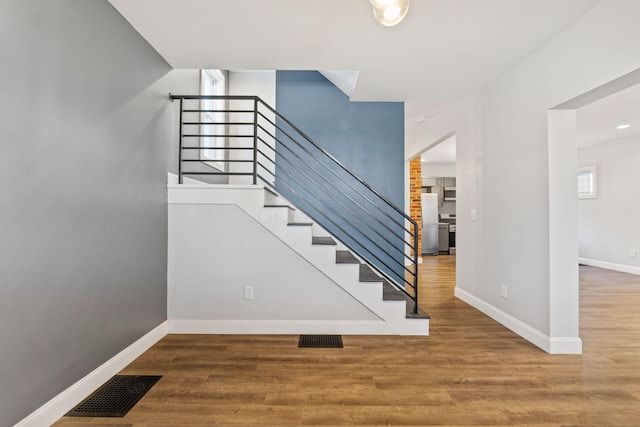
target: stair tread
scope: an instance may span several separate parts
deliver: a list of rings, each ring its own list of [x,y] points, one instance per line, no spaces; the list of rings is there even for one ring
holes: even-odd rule
[[[362,282],[379,282],[383,280],[366,264],[361,264],[360,267],[359,281]]]
[[[340,250],[336,251],[336,263],[341,264],[359,264],[360,262],[350,251],[346,250]]]
[[[406,308],[406,312],[405,317],[409,319],[430,319],[430,316],[428,314],[418,307],[418,313],[413,313],[413,301],[407,301]]]
[[[286,224],[289,226],[313,226],[313,223],[311,222],[290,222]]]
[[[430,316],[418,307],[418,313],[413,313],[413,306],[414,302],[409,297],[385,280],[383,280],[383,300],[388,301],[406,301],[405,310],[406,310],[405,315],[406,318],[417,319],[430,319]]]
[[[398,300],[402,301],[407,299],[406,295],[395,287],[385,280],[383,280],[383,300]]]
[[[331,237],[326,237],[314,236],[312,239],[312,244],[317,245],[337,245],[336,241]]]

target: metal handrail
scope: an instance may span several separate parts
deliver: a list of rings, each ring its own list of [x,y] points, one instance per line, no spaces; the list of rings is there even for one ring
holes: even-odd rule
[[[285,156],[281,154],[281,158],[297,171],[304,176],[318,188],[323,189],[322,185],[311,178],[304,170],[300,168],[292,161]],[[337,203],[354,216],[358,215],[333,195],[331,192],[326,193]],[[383,236],[374,228],[367,223],[363,221],[365,225],[393,247],[393,243]],[[403,263],[392,257],[391,259],[409,273],[412,274],[414,273],[409,269]],[[294,153],[291,153],[307,167],[318,173],[314,168]],[[334,211],[334,213],[347,222],[349,220],[339,211]],[[384,248],[377,242],[371,239],[371,242],[378,248],[384,251]],[[307,188],[308,191],[317,198],[319,197],[315,192]],[[302,185],[302,183],[294,177],[290,176],[297,184]],[[378,261],[384,264],[388,268],[392,268],[383,261],[376,257]],[[355,240],[351,235],[342,230],[340,230],[351,238]],[[270,161],[275,164],[273,160],[266,158]],[[334,226],[338,227],[338,225],[334,223]],[[288,148],[284,146],[282,148]],[[360,234],[364,234],[361,231]],[[330,185],[331,183],[327,180]]]
[[[307,163],[297,154],[290,148],[285,145],[281,146],[291,153],[319,176],[325,180],[328,184],[340,192],[340,189],[330,180],[319,172],[311,165]],[[365,213],[378,222],[382,226],[392,233],[395,233],[392,229],[378,218],[374,216],[348,194],[344,193],[345,196]],[[332,171],[335,176],[343,182],[351,187],[355,191],[359,191],[347,182],[339,175]],[[262,130],[272,138],[277,141],[279,140],[268,131],[259,125]],[[375,203],[365,196],[362,195],[368,202],[375,206]],[[264,144],[272,150],[275,151],[275,149],[261,139]],[[378,230],[372,227],[370,227],[375,233],[382,237]],[[405,254],[403,250],[402,253],[407,259],[412,260]],[[304,150],[305,149],[296,142],[296,144]],[[404,231],[412,232],[403,227]],[[321,162],[319,163],[328,168],[325,164]],[[331,193],[328,195],[335,200]],[[337,199],[336,202],[341,203]],[[342,205],[347,209],[347,206]],[[354,215],[356,213],[350,212]],[[386,242],[390,244],[392,242]],[[307,150],[306,150],[310,154]]]
[[[263,115],[259,114],[264,118],[278,130],[282,132],[286,136],[294,143],[303,150],[310,155],[313,156],[313,153],[306,147],[301,144],[292,137],[285,131]],[[316,158],[316,160],[335,176],[355,191],[359,192],[351,183],[347,181],[334,170],[327,165],[319,159]],[[264,127],[260,126],[262,130],[269,134],[270,137],[279,142],[282,142],[263,128]],[[360,193],[368,202],[377,207],[376,203]],[[412,231],[403,226],[403,228],[406,232],[410,233]],[[346,169],[346,167],[339,165],[342,169]],[[395,208],[395,206],[391,202],[387,202],[392,204],[390,205]],[[407,218],[403,211],[401,214]],[[413,218],[408,217],[412,222]],[[324,149],[322,154],[326,153]],[[378,193],[376,192],[373,194],[378,195]],[[346,170],[350,173],[352,172]]]
[[[311,177],[297,166],[281,152],[276,150],[278,144],[289,152],[324,181],[330,185],[365,213],[387,229],[393,235],[385,237],[366,220],[351,221],[341,213],[322,200],[320,196],[289,173],[287,177],[314,197],[316,201],[343,220],[368,242],[379,249],[388,257],[403,267],[403,275],[399,274],[362,242],[354,237],[324,212],[306,200],[304,195],[292,188],[285,180],[280,179],[276,181],[284,185],[310,209],[315,210],[317,215],[308,215],[315,221],[318,215],[322,216],[344,235],[355,242],[368,253],[364,256],[362,252],[348,245],[349,249],[365,260],[379,273],[399,290],[413,300],[413,312],[417,313],[418,288],[417,283],[418,250],[417,245],[417,223],[401,209],[334,157],[285,117],[257,96],[201,95],[169,95],[171,101],[178,99],[180,103],[178,174],[180,184],[184,175],[233,175],[252,176],[254,185],[260,180],[275,191],[276,174],[259,161],[258,156],[262,156],[268,160],[277,168],[277,163],[257,147],[260,143],[268,147],[289,165],[289,169],[298,172],[350,213],[353,218],[358,218],[356,213],[335,197],[318,180]],[[182,162],[197,162],[199,159],[183,159],[182,150],[253,150],[253,159],[249,160],[223,159],[210,161],[228,163],[254,163],[252,172],[197,172],[183,171]],[[253,147],[185,147],[182,139],[198,137],[251,139],[253,143]],[[321,166],[323,170],[329,171],[351,190],[340,189],[327,177],[310,165],[288,146],[289,142],[285,142],[269,132],[265,127],[259,124],[260,119],[266,120],[274,129],[287,137],[297,148],[302,150]],[[183,133],[183,125],[228,125],[253,126],[253,132],[240,135],[208,133],[187,134]],[[252,101],[252,108],[196,109],[185,108],[184,100],[215,100]],[[244,115],[242,121],[227,120],[215,122],[185,121],[183,113],[200,113],[202,112],[253,114],[253,121],[248,121],[248,117]],[[370,212],[349,194],[350,190],[360,199],[364,199],[386,218],[396,222],[395,218],[385,209],[380,207],[385,205],[400,216],[405,223],[409,223],[409,229],[402,223],[396,223],[402,230],[394,231],[377,216]],[[363,225],[373,231],[389,245],[399,251],[410,263],[409,267],[392,255],[366,232],[362,230]],[[264,106],[267,110],[289,127],[299,138],[295,138],[259,110],[259,106]],[[412,252],[411,256],[394,244],[389,238],[398,239],[398,243]],[[401,279],[390,277],[381,265],[398,274]],[[273,142],[273,146],[258,135],[263,131]],[[263,177],[260,168],[273,177],[273,182]],[[353,182],[334,170],[334,166],[352,178]],[[357,188],[355,182],[367,190],[368,194]],[[327,159],[331,167],[319,158]],[[409,240],[402,236],[406,233],[410,235]],[[408,292],[405,285],[412,289],[413,293]],[[412,276],[410,281],[406,276],[407,272]],[[308,148],[313,147],[314,153]],[[203,163],[209,161],[200,159]]]

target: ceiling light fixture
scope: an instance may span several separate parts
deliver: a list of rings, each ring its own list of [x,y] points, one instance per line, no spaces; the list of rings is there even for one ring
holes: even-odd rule
[[[622,130],[622,129],[626,129],[630,127],[630,124],[622,124],[618,126],[617,125],[617,129]]]
[[[410,0],[370,0],[370,2],[373,6],[373,10],[374,16],[379,23],[385,26],[393,26],[401,22],[407,14]]]

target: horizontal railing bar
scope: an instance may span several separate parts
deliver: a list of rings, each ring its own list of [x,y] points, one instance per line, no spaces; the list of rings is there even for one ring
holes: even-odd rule
[[[361,205],[329,180],[318,172],[317,170],[289,148],[285,144],[281,145],[290,152],[302,163],[307,167],[312,170],[321,178],[356,205],[365,213],[375,220],[384,227],[397,238],[399,239],[404,248],[399,248],[387,238],[379,232],[379,230],[367,222],[361,219],[360,222],[375,233],[392,247],[400,254],[411,261],[413,260],[405,253],[404,245],[412,246],[408,242],[395,231],[390,228],[384,223],[370,213]],[[278,155],[295,169],[302,174],[320,189],[325,190],[316,181],[294,165],[293,162],[289,161],[286,156],[281,153]],[[353,215],[354,218],[360,218],[357,214],[342,202],[333,196],[332,192],[325,192],[328,196]],[[398,261],[401,266],[411,274],[415,274],[414,272],[406,268],[405,264]],[[381,249],[385,250],[376,243],[372,238],[369,239]],[[266,145],[270,146],[260,137],[257,138]],[[348,223],[350,221],[343,217]],[[269,160],[275,164],[274,160]],[[321,200],[317,200],[325,205]]]
[[[288,177],[295,181],[299,185],[304,188],[311,194],[324,206],[332,210],[333,213],[341,218],[349,224],[354,224],[354,221],[351,221],[339,211],[332,208],[321,200],[317,194],[289,173]],[[366,235],[363,231],[356,228],[357,232],[367,237],[368,241],[374,245],[404,269],[410,273],[413,274],[411,270],[407,269],[403,262],[399,261],[376,241]],[[290,160],[281,154],[279,156],[293,168],[305,177],[318,188],[322,191],[324,191],[323,187],[306,174],[303,170],[299,168]],[[326,192],[330,197],[357,218],[359,217],[352,212],[349,208],[331,194],[331,192]],[[376,258],[388,268],[392,270],[394,269],[392,268],[376,256]],[[353,237],[341,228],[342,231],[355,241],[359,241]],[[394,249],[399,250],[393,243],[389,242],[389,243]],[[404,255],[404,251],[400,251],[403,255]],[[340,227],[336,224],[333,224],[337,227]]]
[[[225,125],[253,125],[253,122],[183,122],[183,125],[218,125],[216,126]]]
[[[218,159],[204,159],[206,160],[198,159],[182,159],[183,162],[211,162],[232,163],[253,163],[253,160],[240,160]]]
[[[255,148],[251,147],[181,147],[184,151],[184,149],[191,150],[252,150]]]
[[[188,113],[197,113],[201,112],[216,113],[254,113],[254,110],[232,109],[184,109],[183,112]]]
[[[342,168],[346,172],[376,195],[387,204],[411,222],[415,224],[417,230],[417,223],[402,210],[372,187],[368,183],[345,167],[342,163],[329,153],[315,143],[312,139],[296,126],[265,102],[259,97],[257,97],[257,101],[263,105],[287,124],[307,140],[311,144],[319,150],[326,156],[332,160]],[[265,116],[261,114],[264,118],[268,120]]]
[[[377,204],[346,180],[323,162],[315,157],[314,154],[288,134],[288,133],[258,111],[261,116],[290,139],[294,143],[308,154],[314,158],[329,171],[368,201],[371,205],[388,218],[393,219],[388,213],[378,207]],[[266,129],[259,124],[258,125],[261,129],[277,142],[281,143],[283,146],[287,146],[283,141],[279,140]],[[402,227],[406,232],[410,233],[412,232],[402,225]]]
[[[203,138],[210,137],[223,138],[221,137],[227,138],[225,137],[232,138],[254,138],[254,135],[237,135],[221,134],[223,135],[217,134],[184,134],[181,136],[186,137],[194,137]]]
[[[281,181],[281,183],[285,185],[300,198],[300,200],[310,208],[316,211],[330,222],[334,226],[354,241],[358,241],[341,227],[341,226],[337,224],[325,213],[316,207],[310,204],[305,200],[302,197],[298,192],[285,182]],[[396,285],[396,288],[400,290],[412,299],[410,294],[392,278],[386,272],[380,272],[387,280]],[[357,250],[352,248],[352,250],[369,263],[374,264],[369,257],[363,255]],[[370,252],[369,254],[392,271],[393,269],[384,262],[376,255]],[[406,284],[413,288],[413,285],[405,279],[403,279],[405,284]],[[264,182],[268,183],[268,182],[259,175],[259,176]],[[299,181],[298,185],[302,185]]]
[[[224,175],[243,176],[253,176],[253,173],[230,172],[187,172],[183,171],[182,174],[185,175]]]
[[[195,100],[193,99],[212,100],[253,100],[260,99],[256,96],[248,95],[177,95],[169,94],[169,98],[172,100],[177,99],[190,99]]]

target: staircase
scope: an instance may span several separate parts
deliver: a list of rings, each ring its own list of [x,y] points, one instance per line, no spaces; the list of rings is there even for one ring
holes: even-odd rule
[[[307,262],[374,314],[380,321],[367,323],[366,328],[352,329],[339,323],[313,324],[311,330],[305,322],[299,322],[294,333],[362,334],[428,335],[429,317],[420,310],[413,314],[413,302],[384,279],[375,273],[371,267],[351,252],[341,243],[275,192],[260,185],[245,185],[169,184],[168,199],[170,208],[180,205],[197,206],[220,205],[235,205],[272,234],[275,239],[289,247],[299,255],[300,260],[295,262]],[[201,322],[182,323],[184,315],[179,319],[169,318],[170,325],[174,322],[178,327],[169,327],[172,333],[223,333],[229,331],[223,327],[224,323],[216,321],[215,314],[207,321],[219,327],[203,328]],[[169,280],[170,294],[174,288],[181,292],[189,292],[187,287],[172,278],[174,274],[170,271]],[[278,325],[271,325],[268,333],[291,333],[292,329],[279,329]],[[233,329],[232,332],[261,333],[259,329]],[[170,209],[169,223],[171,237],[175,223]],[[170,270],[175,265],[170,253],[169,260]],[[169,303],[171,313],[173,302],[170,296]]]
[[[303,323],[295,333],[346,333],[428,335],[429,317],[417,307],[417,225],[403,212],[323,150],[292,124],[256,97],[171,96],[180,100],[180,161],[177,182],[168,186],[170,237],[172,225],[171,205],[199,205],[236,206],[272,235],[373,314],[375,318],[359,329],[315,325],[310,332]],[[201,153],[220,149],[229,150],[229,156],[217,159],[228,164],[223,170],[202,168],[208,163]],[[187,118],[189,114],[199,115],[210,111],[225,112],[213,126],[211,119]],[[221,184],[187,184],[189,175],[199,179],[212,177]],[[204,138],[227,138],[229,142],[224,148],[202,142]],[[224,104],[203,104],[203,100],[224,101]],[[174,332],[194,332],[178,326]],[[171,294],[170,283],[169,320],[171,325]],[[198,163],[200,169],[188,168]],[[286,333],[286,329],[269,333]],[[186,101],[195,101],[189,107]],[[188,155],[200,152],[200,156]]]

